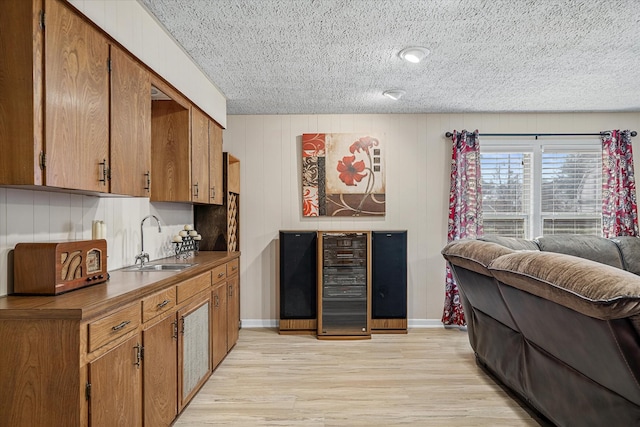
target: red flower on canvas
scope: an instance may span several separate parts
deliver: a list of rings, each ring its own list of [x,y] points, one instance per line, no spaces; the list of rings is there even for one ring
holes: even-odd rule
[[[339,176],[340,180],[348,186],[354,186],[356,185],[354,181],[360,182],[368,174],[361,174],[365,169],[364,161],[360,161],[353,163],[355,159],[355,156],[344,156],[342,161],[338,161],[337,169],[340,173]]]
[[[352,144],[349,149],[352,154],[356,152],[361,150],[365,151],[368,155],[369,151],[369,148],[373,147],[378,145],[379,143],[378,139],[367,136],[359,139]]]

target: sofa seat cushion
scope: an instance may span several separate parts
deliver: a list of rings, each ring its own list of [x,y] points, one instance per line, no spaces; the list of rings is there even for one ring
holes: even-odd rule
[[[488,266],[488,270],[501,282],[562,305],[589,316],[605,320],[622,318],[640,314],[640,277],[626,271],[596,262],[565,254],[548,252],[526,251],[528,252],[516,252],[498,257]]]
[[[441,252],[445,259],[453,264],[472,271],[488,276],[492,276],[487,267],[494,259],[500,256],[515,252],[514,251],[499,244],[480,241],[473,239],[460,239],[452,242],[445,246]]]

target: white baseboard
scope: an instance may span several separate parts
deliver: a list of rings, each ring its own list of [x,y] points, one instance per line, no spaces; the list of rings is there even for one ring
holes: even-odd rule
[[[242,319],[242,327],[249,328],[274,328],[278,327],[278,319]],[[442,322],[438,319],[408,319],[408,328],[443,328],[444,326]]]
[[[443,328],[444,326],[440,319],[408,319],[408,328]]]
[[[278,321],[275,319],[242,319],[241,324],[243,328],[274,328],[278,327]]]

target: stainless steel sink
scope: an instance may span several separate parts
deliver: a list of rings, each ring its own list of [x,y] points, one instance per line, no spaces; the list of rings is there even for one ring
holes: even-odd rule
[[[179,271],[193,266],[197,264],[173,263],[159,263],[157,264],[146,264],[143,266],[136,265],[124,268],[122,271],[131,272],[142,272],[165,271]]]

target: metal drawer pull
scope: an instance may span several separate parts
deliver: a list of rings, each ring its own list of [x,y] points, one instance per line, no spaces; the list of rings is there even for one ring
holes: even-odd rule
[[[233,271],[237,270],[237,266],[233,266],[232,269]]]
[[[112,327],[113,332],[114,331],[117,331],[123,328],[131,322],[127,320],[128,321],[124,321],[118,325]]]
[[[218,274],[218,278],[224,277],[225,273],[222,272]]]
[[[160,303],[158,304],[157,305],[158,308],[162,308],[166,306],[166,305],[170,303],[170,300],[165,300]]]

